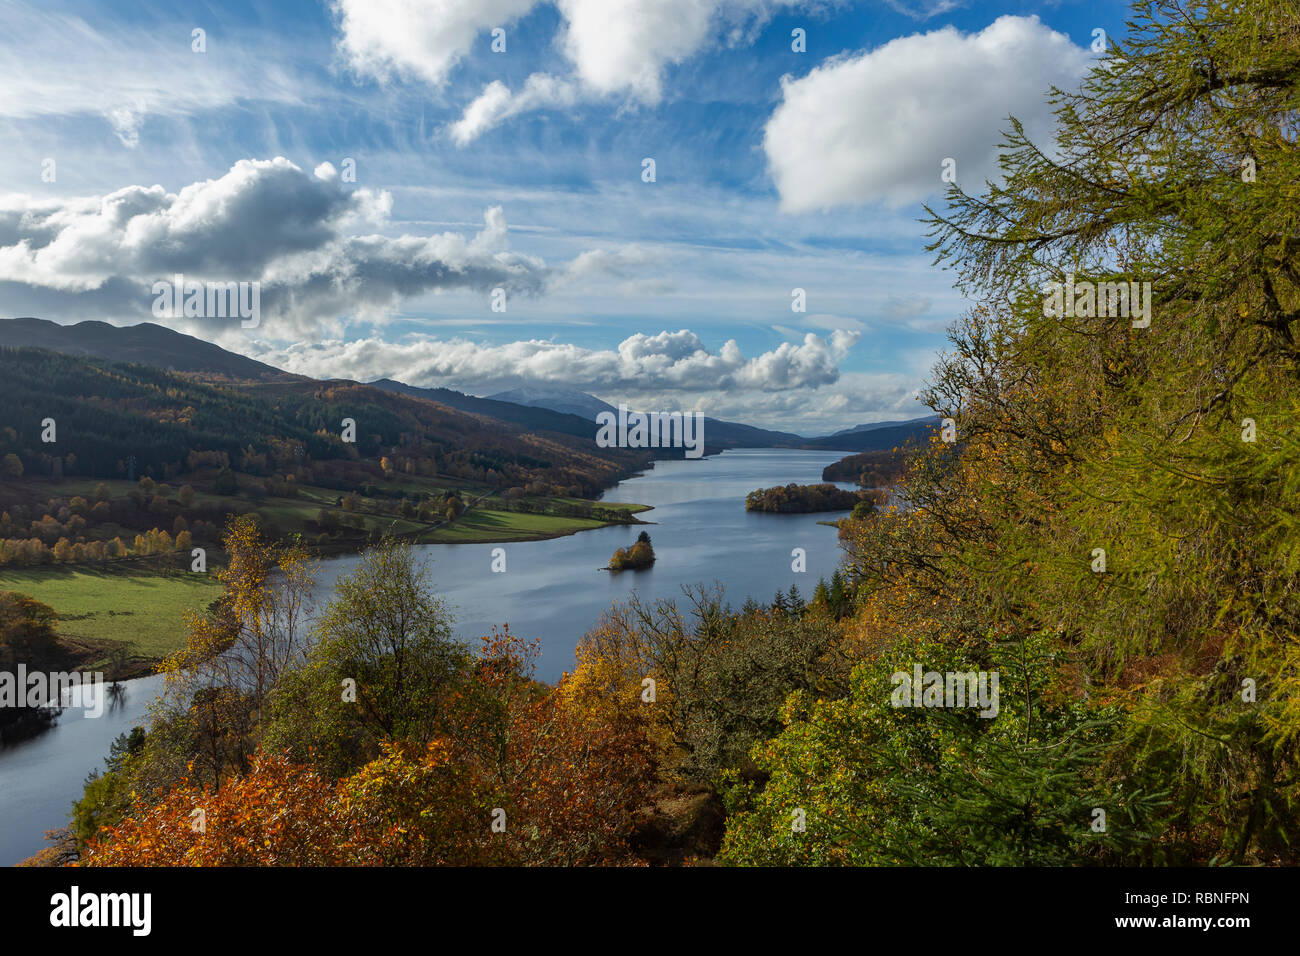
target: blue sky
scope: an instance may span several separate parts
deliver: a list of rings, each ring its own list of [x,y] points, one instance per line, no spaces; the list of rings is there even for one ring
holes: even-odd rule
[[[942,161],[954,159],[958,184],[974,191],[991,172],[1001,118],[1013,112],[1050,146],[1047,85],[1073,86],[1094,59],[1094,30],[1123,37],[1124,3],[795,2],[791,0],[351,0],[338,3],[0,3],[0,124],[7,148],[0,158],[0,315],[152,322],[150,284],[180,271],[191,281],[259,281],[263,311],[256,329],[217,319],[161,319],[176,328],[305,374],[447,385],[482,394],[522,385],[563,384],[646,408],[684,409],[807,434],[924,413],[913,399],[963,302],[925,251],[920,203],[940,198]],[[505,312],[491,309],[494,288],[505,289]],[[793,30],[805,30],[806,52],[793,51]],[[494,27],[504,30],[505,52],[492,51]],[[803,289],[806,311],[792,311],[793,289]],[[644,159],[654,159],[655,182],[643,181]]]

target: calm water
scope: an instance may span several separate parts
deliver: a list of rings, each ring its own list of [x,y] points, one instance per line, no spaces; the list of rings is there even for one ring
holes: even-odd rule
[[[455,609],[457,636],[470,641],[505,623],[521,637],[541,639],[538,676],[551,682],[573,667],[576,643],[606,609],[636,592],[643,599],[682,598],[682,585],[723,583],[729,600],[738,608],[749,595],[765,601],[794,584],[809,598],[819,576],[829,577],[841,558],[835,529],[816,523],[836,515],[775,515],[747,513],[742,502],[749,490],[781,484],[820,482],[823,467],[844,456],[844,452],[746,448],[695,461],[666,461],[606,492],[606,499],[654,506],[639,516],[652,525],[604,528],[565,537],[529,543],[432,545],[419,548],[430,559],[434,585]],[[152,677],[128,682],[121,705],[95,720],[66,710],[56,728],[31,741],[0,751],[0,865],[11,865],[43,847],[43,831],[62,826],[88,772],[101,766],[113,738],[142,722],[162,678]],[[600,570],[616,548],[630,545],[642,529],[651,534],[658,562],[651,570],[613,574]],[[335,579],[356,565],[355,556],[322,562],[318,599],[323,604]],[[807,573],[793,574],[791,550],[798,547],[806,551]],[[507,571],[491,572],[493,548],[505,548]]]

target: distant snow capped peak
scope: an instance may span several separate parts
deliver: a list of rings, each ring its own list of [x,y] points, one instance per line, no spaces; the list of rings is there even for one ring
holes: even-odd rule
[[[543,408],[593,419],[599,412],[615,410],[613,406],[591,395],[574,388],[556,385],[530,385],[490,395],[489,399]]]

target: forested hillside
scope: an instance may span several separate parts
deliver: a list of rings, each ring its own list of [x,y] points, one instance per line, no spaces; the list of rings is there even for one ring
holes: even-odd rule
[[[1079,93],[1057,93],[1057,145],[1031,142],[1013,121],[1003,150],[1003,184],[954,191],[930,219],[935,256],[976,305],[957,322],[923,399],[956,433],[936,436],[910,460],[902,491],[909,509],[868,511],[841,524],[848,552],[834,592],[735,610],[716,592],[616,606],[580,642],[576,670],[555,688],[532,683],[527,642],[499,633],[473,655],[447,641],[447,615],[400,547],[374,550],[341,589],[302,663],[250,672],[207,653],[217,647],[282,650],[302,633],[260,631],[275,598],[264,582],[274,565],[296,569],[302,556],[268,549],[246,521],[227,529],[232,559],[219,612],[192,622],[189,649],[168,663],[172,708],[132,753],[124,746],[76,811],[84,862],[106,864],[658,863],[708,858],[731,865],[1294,865],[1300,861],[1300,347],[1300,23],[1290,0],[1247,3],[1138,3],[1127,41],[1100,60]],[[914,672],[970,674],[983,709],[898,691]],[[1146,317],[1097,302],[1095,282],[1151,283],[1153,307]],[[1072,284],[1071,314],[1051,309],[1050,283]],[[396,630],[384,606],[410,608],[414,626]],[[208,807],[206,832],[196,836],[187,822],[195,806]]]
[[[65,477],[126,478],[133,458],[134,474],[163,480],[194,469],[195,457],[259,475],[307,464],[326,472],[347,461],[398,453],[438,471],[506,487],[541,482],[561,493],[577,488],[586,496],[646,462],[646,457],[625,449],[599,449],[579,436],[542,432],[526,433],[524,428],[356,383],[301,379],[274,383],[209,383],[153,367],[82,358],[35,349],[0,348],[0,399],[6,410],[4,429],[0,429],[0,456],[16,454],[26,476],[51,476],[57,466]],[[344,441],[344,419],[355,421],[355,442]],[[45,441],[47,418],[54,421],[53,442]]]

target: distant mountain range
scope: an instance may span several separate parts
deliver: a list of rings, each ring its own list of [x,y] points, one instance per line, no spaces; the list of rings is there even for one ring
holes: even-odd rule
[[[267,383],[310,382],[314,379],[296,375],[154,323],[122,327],[94,320],[67,325],[30,317],[0,320],[0,346],[42,348],[65,354],[136,363],[210,379]],[[584,438],[595,434],[595,416],[602,411],[618,411],[614,406],[580,390],[561,386],[525,386],[481,398],[448,388],[424,388],[384,378],[367,384],[386,391],[429,400],[457,410],[481,415],[527,429],[549,431]],[[909,420],[863,424],[825,436],[813,438],[706,417],[704,431],[709,451],[740,447],[784,447],[837,450],[849,452],[885,450],[912,442],[921,443],[938,422],[937,415]]]
[[[529,386],[495,394],[492,399],[554,410],[579,415],[592,422],[597,414],[607,411],[617,413],[615,406],[580,390],[558,386]],[[803,447],[808,440],[797,434],[760,428],[739,423],[725,421],[705,416],[704,431],[709,447]],[[637,412],[655,410],[636,408]]]
[[[856,452],[885,450],[904,446],[910,443],[923,444],[928,438],[929,433],[938,425],[940,419],[938,415],[908,420],[866,424],[818,438],[806,439],[801,447]]]
[[[588,438],[595,433],[594,416],[575,415],[541,406],[531,406],[493,398],[480,398],[447,388],[428,388],[409,385],[389,379],[381,379],[368,383],[374,387],[440,403],[459,410],[480,414],[534,429],[541,429]]]
[[[603,411],[617,411],[610,404],[577,389],[555,386],[528,386],[494,394],[488,397],[493,400],[527,406],[547,408],[555,411],[579,416],[589,421],[593,421],[596,415]]]
[[[915,425],[932,425],[938,422],[938,416],[926,416],[902,421],[891,421],[863,424],[855,426],[851,428],[838,431],[827,437],[834,438],[846,435],[886,428]]]
[[[808,438],[792,433],[775,431],[705,417],[705,431],[709,444],[725,447],[791,447],[854,451],[870,451],[891,449],[911,441],[921,442],[939,420],[937,415],[902,421],[891,421],[858,425],[823,437]],[[544,408],[580,416],[589,422],[601,411],[618,411],[614,406],[594,396],[572,388],[531,386],[498,393],[490,397],[494,400]]]

